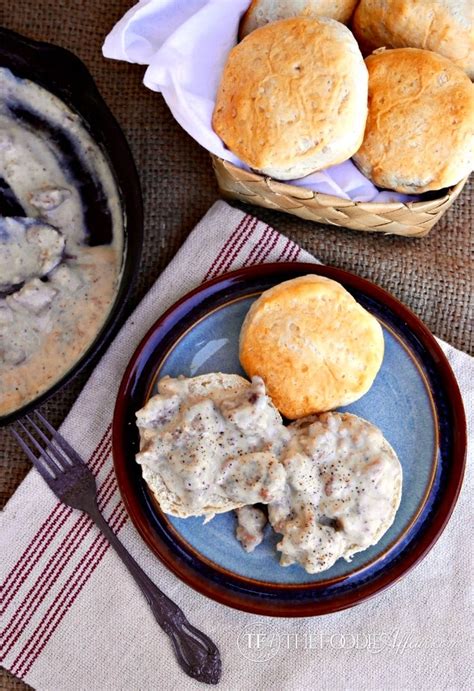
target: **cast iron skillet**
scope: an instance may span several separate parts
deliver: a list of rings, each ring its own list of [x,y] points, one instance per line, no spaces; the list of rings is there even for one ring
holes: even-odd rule
[[[59,380],[40,396],[14,412],[0,417],[0,427],[22,416],[68,383],[78,372],[98,359],[117,331],[138,270],[143,238],[143,210],[139,178],[128,144],[121,129],[100,95],[90,74],[83,63],[72,53],[62,48],[49,44],[32,40],[0,27],[0,67],[7,67],[17,76],[35,82],[57,96],[82,118],[84,124],[107,158],[115,178],[121,200],[124,222],[124,244],[121,279],[113,306],[107,319],[94,341],[76,364]],[[95,234],[100,233],[100,211],[97,226],[91,228],[91,240],[93,244]]]

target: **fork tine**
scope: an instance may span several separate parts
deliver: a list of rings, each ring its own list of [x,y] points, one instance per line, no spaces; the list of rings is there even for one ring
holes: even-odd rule
[[[40,459],[34,454],[20,435],[12,426],[9,430],[19,445],[32,463],[36,469],[47,483],[50,487],[54,479],[50,473],[42,463]]]
[[[38,436],[39,436],[46,446],[46,447],[52,454],[56,460],[59,466],[60,470],[65,471],[71,464],[68,458],[55,447],[51,440],[44,433],[41,429],[34,421],[30,416],[26,415],[25,418]]]
[[[62,471],[57,465],[45,449],[44,450],[35,438],[21,420],[18,420],[18,424],[33,444],[37,450],[44,462],[48,469],[52,472],[55,477]]]
[[[60,447],[72,462],[84,464],[83,460],[77,452],[70,445],[62,435],[56,430],[52,426],[44,417],[40,412],[36,411],[35,410],[35,414],[40,421]]]

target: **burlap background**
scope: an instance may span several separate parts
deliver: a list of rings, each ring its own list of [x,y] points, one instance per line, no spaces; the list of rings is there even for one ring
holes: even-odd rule
[[[54,42],[75,52],[88,66],[102,94],[122,126],[129,141],[140,173],[145,203],[145,243],[140,276],[134,292],[134,304],[145,293],[176,251],[188,233],[218,195],[209,157],[173,120],[161,97],[145,89],[141,83],[143,67],[107,61],[101,57],[101,46],[105,35],[134,0],[23,0],[19,2],[0,1],[0,24],[34,38]],[[250,210],[291,237],[324,262],[355,272],[376,282],[392,292],[415,311],[437,336],[468,352],[473,352],[473,184],[472,178],[459,199],[427,237],[416,240],[359,233],[313,224],[260,208]],[[0,506],[4,505],[30,467],[4,429],[0,431]],[[86,380],[86,373],[46,403],[44,410],[52,423],[59,424]],[[0,669],[0,689],[28,688]]]

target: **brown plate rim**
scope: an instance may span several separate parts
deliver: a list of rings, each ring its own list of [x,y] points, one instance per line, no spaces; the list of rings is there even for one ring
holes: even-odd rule
[[[430,331],[412,311],[387,291],[373,283],[352,273],[331,266],[296,262],[283,262],[245,267],[222,275],[201,284],[174,303],[151,327],[135,351],[124,373],[117,397],[112,424],[112,446],[114,466],[120,492],[130,518],[151,551],[183,582],[210,598],[231,607],[259,615],[283,617],[299,617],[325,614],[351,607],[370,598],[394,584],[424,558],[442,533],[451,515],[459,495],[464,473],[467,442],[466,420],[461,396],[455,376],[443,351]],[[452,439],[455,474],[450,476],[450,482],[444,489],[442,500],[434,518],[429,522],[416,546],[373,580],[362,584],[357,589],[340,594],[328,600],[318,600],[315,584],[315,599],[311,601],[259,599],[244,592],[229,591],[224,585],[211,582],[203,575],[182,561],[157,535],[147,518],[143,507],[133,494],[122,444],[123,430],[127,412],[127,400],[130,387],[137,377],[137,366],[143,359],[150,338],[179,310],[212,287],[249,278],[266,277],[287,272],[294,276],[310,273],[329,277],[351,288],[361,291],[399,316],[429,352],[436,364],[437,372],[450,403],[455,424]]]

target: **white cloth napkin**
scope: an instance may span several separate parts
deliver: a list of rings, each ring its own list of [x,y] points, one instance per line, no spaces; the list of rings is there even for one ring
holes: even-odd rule
[[[110,426],[117,390],[125,367],[143,335],[169,305],[205,279],[247,264],[275,261],[317,261],[266,224],[222,202],[217,202],[194,230],[176,256],[135,311],[97,367],[60,430],[94,469],[99,487],[100,506],[120,538],[154,581],[181,606],[193,624],[210,634],[221,650],[224,671],[220,688],[238,691],[378,689],[472,689],[469,663],[471,535],[468,513],[474,497],[470,467],[457,507],[443,535],[423,562],[392,588],[350,610],[318,618],[293,620],[259,617],[226,608],[193,591],[171,574],[147,549],[128,518],[118,492],[112,467]],[[85,516],[58,503],[36,471],[32,470],[8,503],[0,518],[0,599],[2,615],[1,664],[40,691],[139,691],[203,689],[179,669],[165,635],[159,628],[137,588],[111,548]],[[473,418],[474,360],[446,344],[442,344],[461,385],[468,419]],[[263,658],[256,661],[255,639],[246,635],[257,631],[267,635]]]
[[[218,85],[229,51],[236,43],[240,18],[250,4],[250,0],[142,0],[125,14],[105,39],[103,53],[105,57],[148,65],[144,79],[145,86],[162,94],[176,120],[195,140],[210,152],[243,168],[248,168],[227,149],[212,128],[211,122]],[[416,201],[419,197],[388,191],[380,191],[349,161],[289,182],[318,192],[364,202]]]

